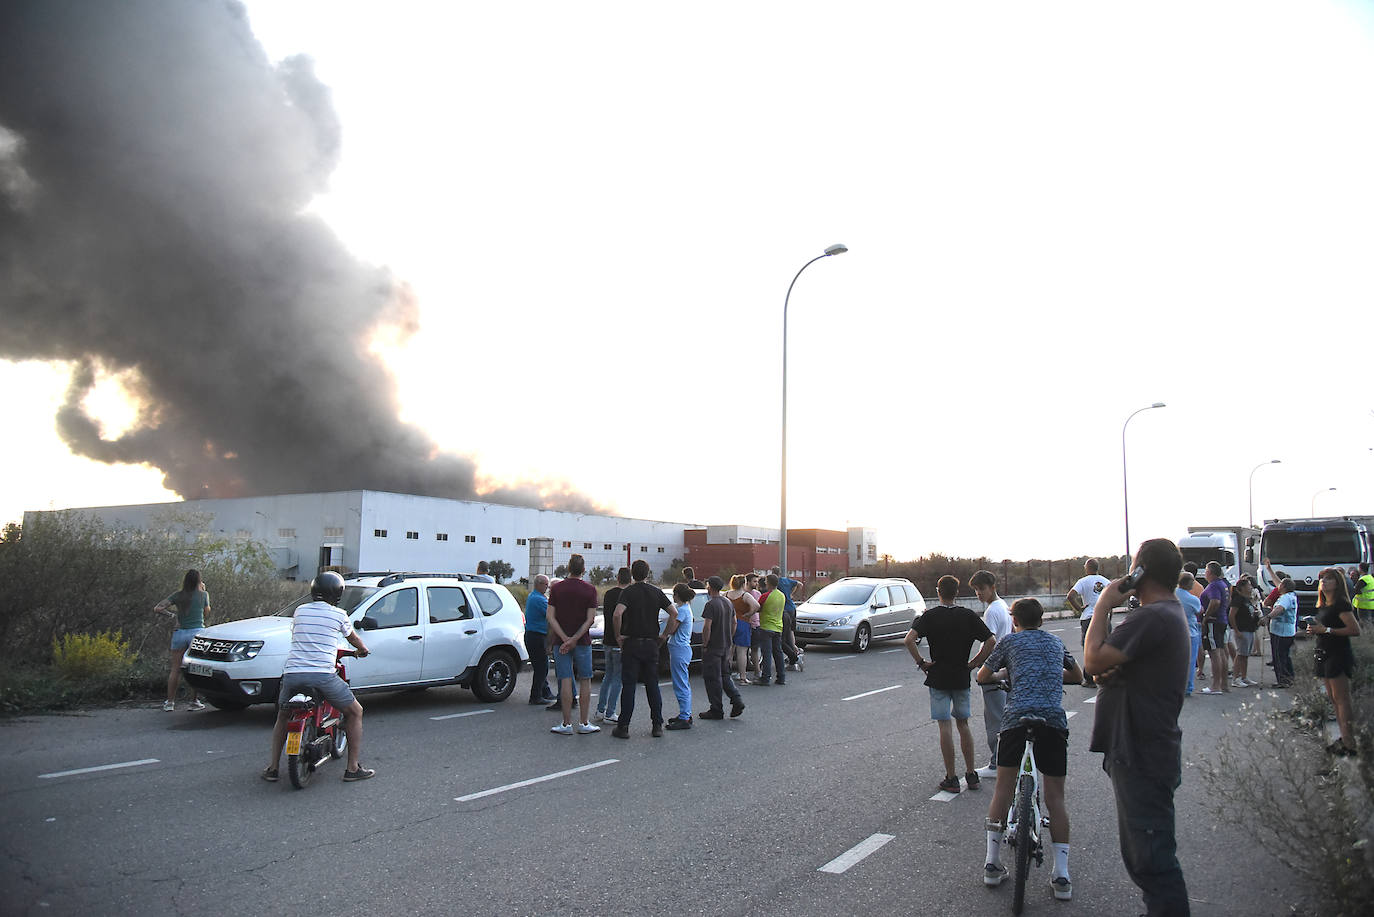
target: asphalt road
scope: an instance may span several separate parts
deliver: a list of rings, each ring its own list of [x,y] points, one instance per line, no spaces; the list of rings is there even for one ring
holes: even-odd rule
[[[504,704],[484,705],[459,688],[367,697],[362,761],[379,771],[371,782],[343,784],[339,763],[328,764],[305,791],[259,781],[274,712],[261,706],[242,712],[165,713],[153,705],[0,722],[0,912],[7,914],[345,913],[470,914],[904,914],[933,909],[994,914],[1010,911],[1010,882],[995,890],[982,886],[983,823],[992,783],[949,799],[936,790],[943,771],[922,677],[899,643],[885,643],[862,656],[816,648],[784,687],[746,687],[744,716],[652,739],[641,694],[629,742],[601,734],[563,737],[548,732],[558,715],[526,704],[527,676]],[[1052,900],[1048,862],[1031,878],[1025,914],[1136,914],[1142,907],[1120,861],[1112,796],[1098,756],[1087,751],[1094,692],[1070,686],[1064,699],[1070,718],[1069,806],[1072,823],[1073,902]],[[1207,789],[1189,766],[1178,796],[1180,849],[1197,916],[1287,914],[1294,899],[1289,877],[1232,826],[1203,814]],[[1247,695],[1193,697],[1184,709],[1185,760],[1207,753]],[[1046,622],[1077,650],[1077,621]],[[982,747],[980,693],[975,691],[973,727]],[[704,691],[694,670],[695,709],[705,709]],[[669,688],[664,689],[666,712],[677,710]]]

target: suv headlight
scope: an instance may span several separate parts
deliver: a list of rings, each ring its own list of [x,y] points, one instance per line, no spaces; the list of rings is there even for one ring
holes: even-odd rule
[[[253,659],[264,646],[264,641],[241,641],[233,644],[227,655],[227,661],[243,661]]]
[[[846,626],[850,623],[854,616],[852,613],[848,615],[844,615],[829,622],[829,626],[834,627]]]

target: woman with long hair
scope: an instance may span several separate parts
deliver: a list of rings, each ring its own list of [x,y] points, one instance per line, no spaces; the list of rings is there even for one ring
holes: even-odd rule
[[[1259,615],[1257,609],[1257,598],[1251,579],[1243,575],[1232,588],[1229,621],[1236,653],[1231,687],[1259,687],[1259,682],[1248,680],[1248,662],[1255,649],[1258,636]]]
[[[210,611],[210,603],[207,589],[198,570],[192,569],[186,572],[181,589],[161,601],[153,608],[154,612],[177,618],[177,624],[171,639],[170,670],[167,685],[167,696],[162,707],[164,711],[174,711],[175,699],[179,684],[183,657],[192,639],[205,625],[205,614]],[[205,704],[198,698],[195,688],[191,687],[191,699],[188,710],[202,710]]]
[[[736,619],[736,628],[734,636],[734,664],[738,670],[735,676],[737,682],[746,685],[751,683],[747,675],[747,670],[751,648],[752,621],[759,611],[759,604],[753,595],[745,589],[747,582],[745,575],[735,574],[730,579],[730,590],[724,593],[726,599],[733,603]]]
[[[1355,755],[1356,745],[1352,725],[1353,716],[1350,683],[1354,667],[1354,656],[1349,638],[1360,635],[1360,627],[1349,597],[1346,577],[1339,570],[1326,569],[1320,575],[1316,618],[1308,623],[1307,633],[1316,636],[1314,655],[1315,675],[1324,679],[1327,694],[1332,700],[1340,732],[1340,740],[1327,747],[1328,752],[1338,755]]]

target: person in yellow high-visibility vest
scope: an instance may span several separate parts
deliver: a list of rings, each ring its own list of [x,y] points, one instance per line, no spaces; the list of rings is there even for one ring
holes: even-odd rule
[[[1359,586],[1352,603],[1356,610],[1357,617],[1363,620],[1374,616],[1374,576],[1370,572],[1370,565],[1367,561],[1359,564],[1359,574],[1356,580]]]

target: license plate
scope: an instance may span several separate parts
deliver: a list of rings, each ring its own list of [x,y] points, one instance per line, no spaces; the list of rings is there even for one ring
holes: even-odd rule
[[[190,674],[207,677],[211,677],[213,673],[212,667],[208,665],[192,663],[188,663],[187,667]]]
[[[302,733],[298,731],[293,731],[288,734],[286,749],[286,754],[299,754],[302,742]]]
[[[802,633],[811,634],[818,634],[824,632],[823,628],[808,626],[799,626],[798,631]]]

